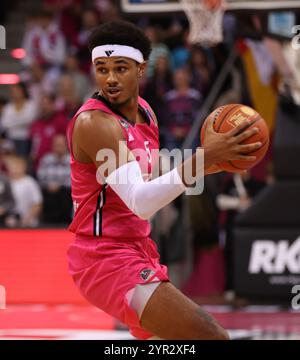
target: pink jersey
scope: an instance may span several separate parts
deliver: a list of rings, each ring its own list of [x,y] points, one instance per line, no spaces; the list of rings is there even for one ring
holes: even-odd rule
[[[109,103],[99,95],[95,94],[92,98],[88,99],[83,106],[79,109],[70,123],[67,130],[67,135],[71,156],[71,172],[72,196],[75,213],[74,218],[68,229],[79,235],[117,239],[127,241],[131,241],[149,236],[150,232],[150,225],[147,220],[143,220],[133,213],[118,196],[107,184],[101,185],[96,178],[97,167],[92,163],[81,163],[74,159],[71,143],[72,135],[75,122],[79,114],[85,111],[96,110],[100,110],[113,116],[121,125],[128,148],[136,155],[136,159],[139,163],[142,173],[150,175],[154,165],[157,161],[158,157],[159,142],[158,137],[158,128],[154,121],[151,108],[146,101],[139,97],[138,100],[139,108],[147,121],[144,123],[135,124],[127,120],[111,108]],[[137,151],[141,148],[147,156],[138,156]]]

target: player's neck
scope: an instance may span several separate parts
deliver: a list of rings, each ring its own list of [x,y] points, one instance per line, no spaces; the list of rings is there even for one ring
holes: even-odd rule
[[[122,104],[116,105],[117,104],[110,103],[111,108],[116,110],[128,120],[129,120],[135,124],[138,120],[138,91],[134,96],[130,97],[127,101]],[[100,97],[101,95],[108,103],[109,101],[100,91],[99,93]]]

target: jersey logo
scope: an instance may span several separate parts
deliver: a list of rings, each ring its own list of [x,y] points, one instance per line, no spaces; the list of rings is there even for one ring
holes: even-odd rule
[[[140,272],[140,277],[145,281],[147,281],[150,277],[151,276],[152,276],[156,273],[151,269],[145,269]]]
[[[129,132],[128,141],[130,142],[134,141],[134,138],[132,134],[130,133]]]
[[[75,214],[79,206],[79,202],[78,204],[75,200],[73,203],[73,206],[74,212]]]
[[[105,51],[106,55],[109,57],[114,51],[115,50],[107,50],[109,51]]]

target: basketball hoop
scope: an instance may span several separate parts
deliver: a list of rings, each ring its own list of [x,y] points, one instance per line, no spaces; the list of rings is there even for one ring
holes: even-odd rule
[[[224,12],[224,8],[222,5],[214,7],[208,7],[209,1],[205,0],[206,4],[200,0],[179,0],[182,4],[183,9],[188,19],[190,26],[190,30],[188,39],[191,44],[199,44],[207,46],[213,46],[223,41],[223,32],[222,25]]]

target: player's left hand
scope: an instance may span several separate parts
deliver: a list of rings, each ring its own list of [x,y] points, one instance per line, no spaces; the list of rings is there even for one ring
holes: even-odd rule
[[[218,173],[222,172],[222,168],[221,170],[220,167],[216,165],[212,165],[212,166],[205,170],[205,175],[209,175]]]
[[[209,175],[219,173],[223,171],[218,165],[212,165],[212,166],[205,170],[205,175]],[[240,170],[242,171],[238,171],[235,173],[242,174],[240,175],[247,173],[247,170]]]

